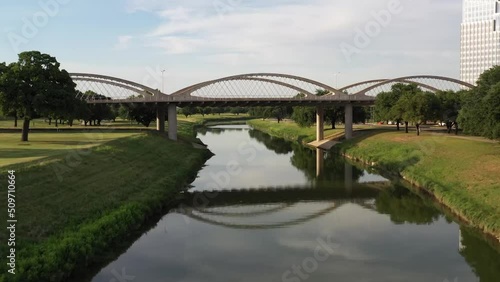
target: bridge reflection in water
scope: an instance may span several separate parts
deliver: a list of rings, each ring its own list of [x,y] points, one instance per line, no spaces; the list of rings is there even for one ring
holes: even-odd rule
[[[236,187],[232,189],[227,189],[211,191],[188,191],[182,194],[181,205],[170,212],[183,214],[195,220],[213,225],[239,229],[268,229],[288,227],[301,224],[333,212],[346,204],[353,204],[369,210],[376,210],[375,201],[381,190],[391,187],[390,181],[379,177],[373,182],[367,182],[359,179],[364,175],[363,171],[345,162],[343,158],[334,156],[322,149],[314,150],[273,137],[259,131],[246,128],[215,127],[202,129],[199,133],[202,137],[207,134],[216,135],[233,133],[240,134],[246,130],[250,137],[278,155],[290,155],[290,163],[306,175],[307,184],[297,185],[265,187],[259,186],[246,188]],[[306,203],[314,203],[319,204],[314,212],[310,210],[306,213],[297,212]]]

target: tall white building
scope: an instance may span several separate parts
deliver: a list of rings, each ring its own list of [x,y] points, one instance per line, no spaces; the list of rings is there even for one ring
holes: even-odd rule
[[[463,16],[461,28],[461,80],[475,85],[478,78],[484,71],[496,65],[500,65],[500,4],[499,0],[463,0]]]

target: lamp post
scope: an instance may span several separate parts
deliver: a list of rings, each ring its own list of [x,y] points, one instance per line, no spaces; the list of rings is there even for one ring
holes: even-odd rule
[[[338,76],[342,75],[341,74],[341,72],[338,72],[334,74],[335,78],[335,88],[339,87],[338,86],[338,79],[339,81]]]
[[[167,70],[163,70],[161,71],[162,75],[161,77],[162,83],[162,87],[161,92],[164,93],[164,72]]]

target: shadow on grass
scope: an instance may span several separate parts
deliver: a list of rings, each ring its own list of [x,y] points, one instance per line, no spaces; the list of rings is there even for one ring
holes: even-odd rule
[[[22,149],[24,150],[16,149],[0,149],[0,159],[21,158],[30,158],[43,157],[47,156],[47,157],[61,154],[72,151],[72,149],[62,148],[60,149]]]
[[[97,140],[97,138],[96,137],[96,141],[36,141],[32,143],[36,143],[34,144],[40,143],[48,145],[52,144],[53,145],[69,146],[88,145],[93,145],[97,144],[102,140]]]

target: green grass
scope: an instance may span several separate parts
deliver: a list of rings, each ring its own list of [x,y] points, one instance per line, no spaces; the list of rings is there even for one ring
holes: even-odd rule
[[[207,150],[195,150],[189,143],[168,141],[164,136],[151,133],[102,133],[103,137],[86,141],[82,133],[32,133],[30,145],[19,145],[18,134],[1,134],[2,162],[11,162],[0,168],[0,183],[7,183],[5,174],[8,169],[16,170],[16,211],[17,215],[16,238],[17,276],[7,275],[5,255],[0,259],[1,265],[0,270],[6,281],[63,281],[73,271],[90,263],[115,242],[125,239],[131,231],[138,228],[150,217],[162,211],[168,203],[196,174],[210,154]],[[193,124],[185,122],[182,129],[189,137],[193,136]],[[0,201],[6,203],[6,188],[0,191]],[[6,242],[7,232],[0,232],[0,242]],[[2,255],[7,253],[7,244],[2,244],[0,248]],[[6,223],[6,213],[2,213],[1,220]],[[82,140],[88,142],[81,145]]]
[[[146,128],[142,125],[138,124],[134,122],[123,120],[117,119],[115,122],[111,121],[102,121],[100,126],[87,126],[81,125],[76,119],[73,126],[71,127],[67,124],[58,124],[57,128],[62,129],[68,129],[72,128],[74,129],[97,128],[107,128],[111,127],[116,128],[122,128],[124,129],[131,128],[129,129]],[[36,119],[31,121],[30,128],[35,129],[56,129],[55,123],[53,120],[51,125],[43,119]],[[15,129],[13,120],[0,120],[0,129]],[[23,120],[18,120],[18,125],[17,129],[21,130]],[[150,126],[151,128],[155,128],[155,122],[152,122]]]
[[[248,121],[249,125],[256,129],[264,132],[270,135],[292,141],[296,141],[302,143],[308,143],[316,140],[316,127],[314,126],[305,128],[299,127],[296,123],[288,121],[284,121],[280,123],[276,121],[255,119]],[[343,132],[343,129],[325,129],[325,137],[339,134]]]
[[[54,156],[67,154],[76,150],[83,150],[120,138],[132,136],[139,133],[113,132],[104,132],[95,131],[91,132],[54,132],[50,133],[32,132],[29,136],[29,142],[20,142],[21,137],[20,133],[0,133],[0,167],[12,165],[13,164],[26,162]]]
[[[386,132],[375,134],[369,134],[341,144],[336,148],[350,157],[366,162],[384,170],[398,174],[416,185],[429,191],[441,202],[447,206],[455,213],[484,231],[500,238],[500,144],[463,139],[428,133],[418,137],[413,134],[407,134],[400,132]]]
[[[106,129],[111,128],[124,129],[149,129],[153,130],[156,129],[156,123],[154,120],[148,128],[147,128],[142,125],[132,121],[118,119],[115,121],[102,121],[100,126],[85,126],[76,121],[72,127],[66,124],[59,124],[57,128],[64,130],[65,129]],[[208,115],[202,116],[198,114],[190,116],[187,118],[183,115],[178,115],[179,121],[186,121],[194,123],[215,123],[219,124],[224,123],[243,122],[251,118],[248,115],[244,114],[237,115],[226,113],[219,115]],[[30,128],[35,129],[56,129],[54,120],[50,126],[48,120],[40,119],[31,120]],[[1,120],[0,118],[0,129],[16,129],[13,119]],[[21,131],[22,125],[22,120],[18,120],[18,125],[17,129]]]

